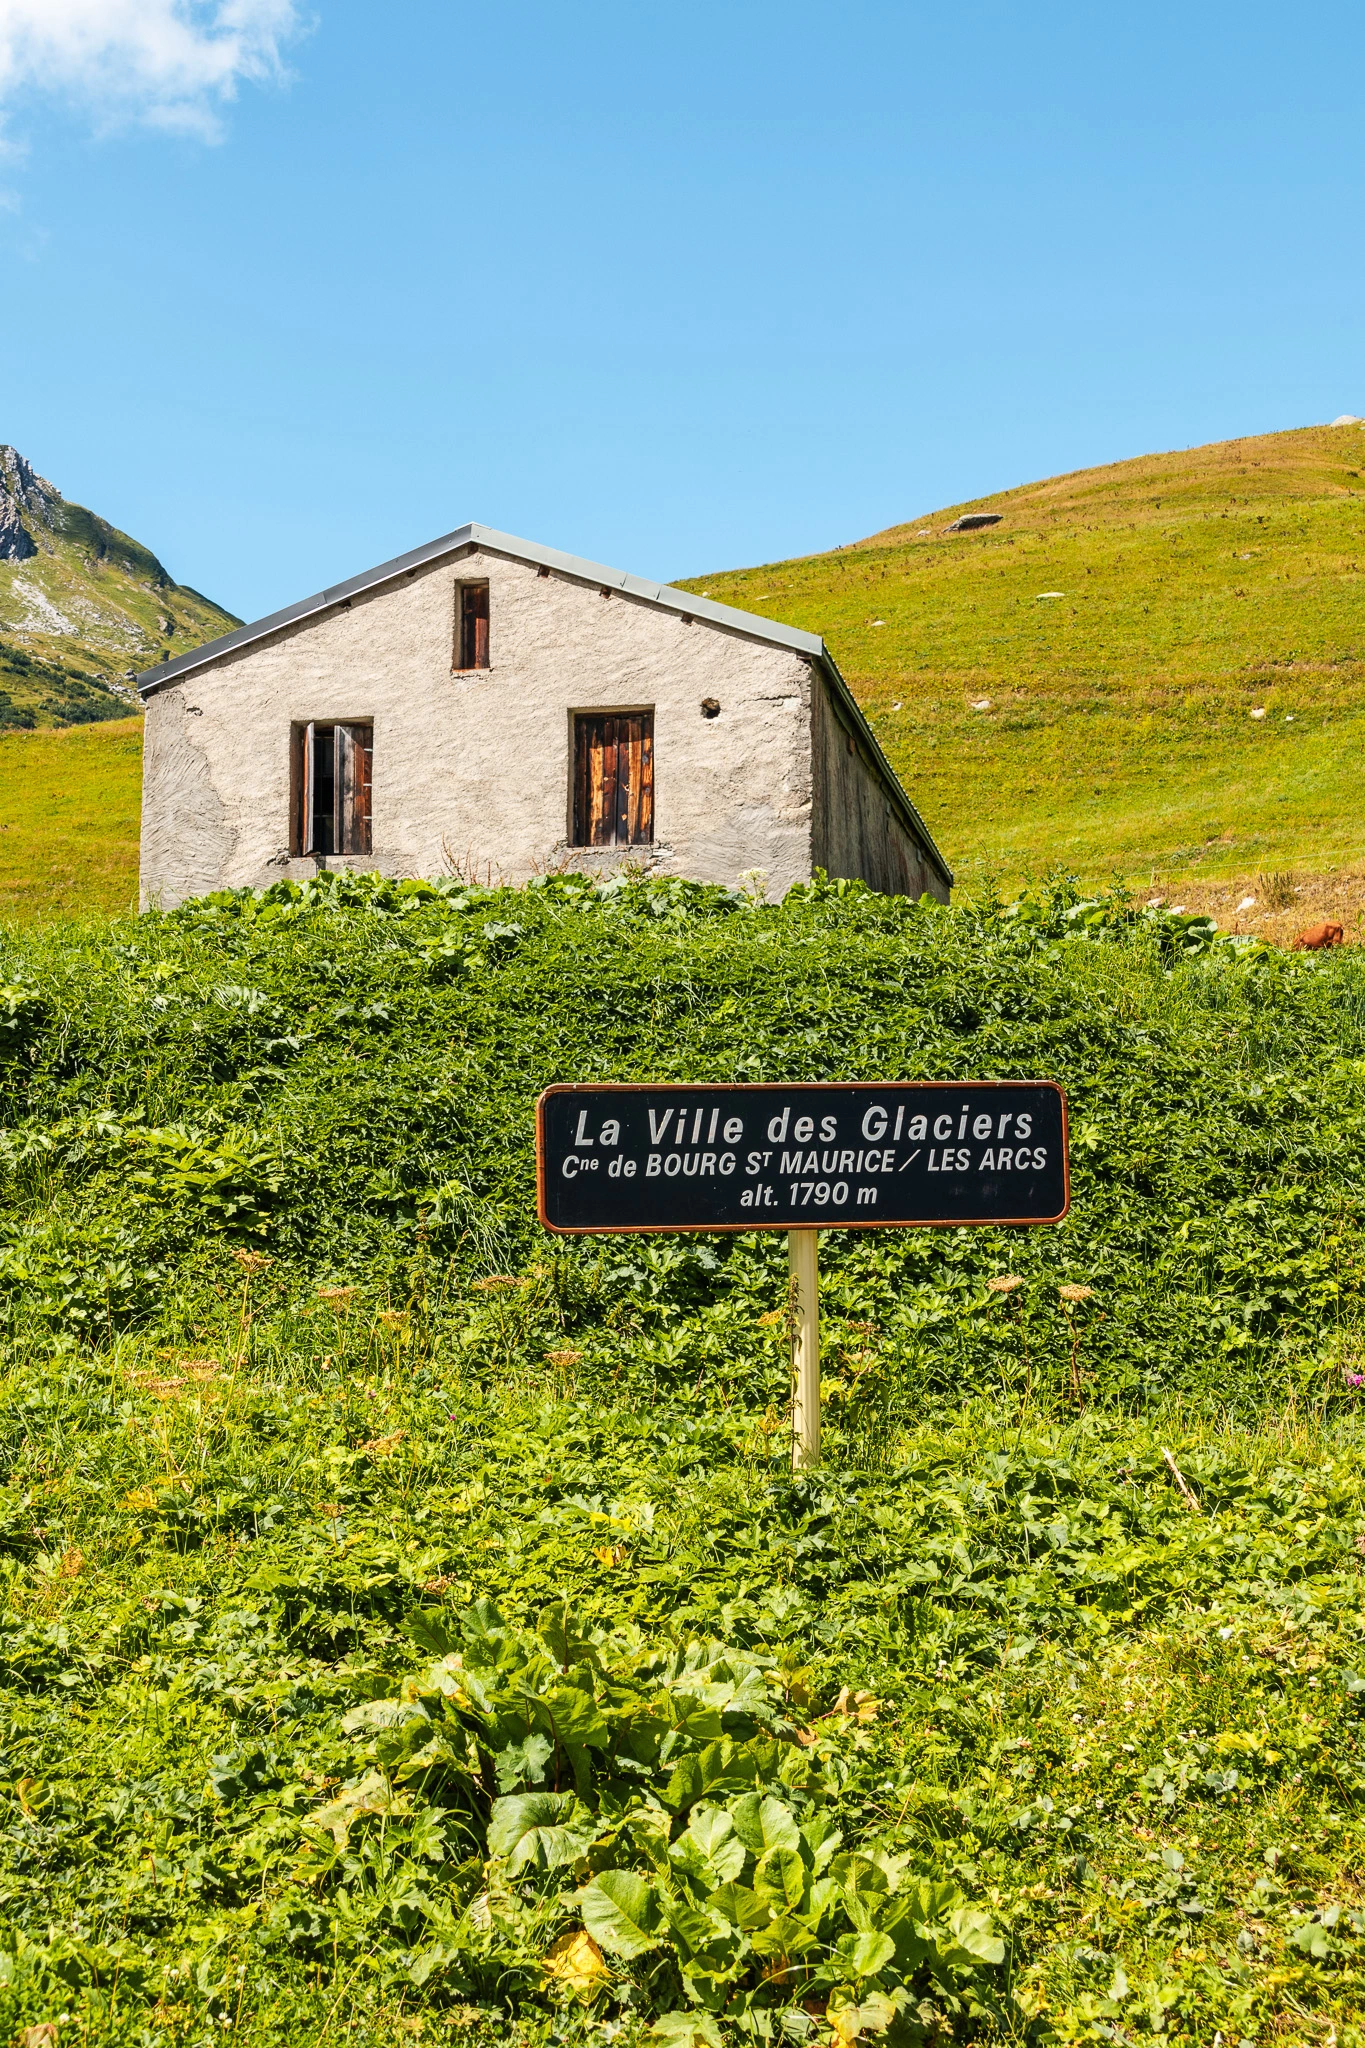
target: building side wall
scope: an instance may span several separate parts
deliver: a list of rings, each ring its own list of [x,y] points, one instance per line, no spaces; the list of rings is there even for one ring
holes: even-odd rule
[[[817,672],[813,679],[811,741],[813,797],[812,863],[834,877],[861,877],[880,892],[918,897],[925,892],[946,903],[950,890],[938,868],[902,819],[859,735],[842,719],[827,677]]]
[[[728,883],[759,868],[773,897],[810,875],[812,863],[811,666],[803,656],[706,625],[476,546],[222,659],[153,693],[146,705],[141,900],[168,907],[209,889],[311,875],[320,862],[290,856],[290,733],[296,722],[373,721],[372,855],[326,861],[404,876],[458,870],[513,882],[565,865],[603,872],[628,860],[658,873]],[[652,708],[655,722],[655,839],[652,848],[590,850],[571,847],[570,787],[572,712]],[[457,583],[486,579],[490,586],[490,668],[452,674]],[[719,700],[719,716],[702,716],[703,699]]]

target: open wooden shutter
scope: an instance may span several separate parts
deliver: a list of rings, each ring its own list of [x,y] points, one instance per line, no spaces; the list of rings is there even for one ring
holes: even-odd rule
[[[306,783],[307,727],[295,724],[290,727],[290,743],[289,851],[292,856],[301,855],[306,849],[307,832]]]
[[[316,728],[314,722],[310,721],[301,729],[301,771],[300,782],[301,808],[299,849],[304,855],[316,851],[315,838],[316,770],[315,750],[316,746]]]
[[[341,854],[365,854],[371,852],[371,792],[372,726],[359,724],[339,725],[334,728],[334,849]]]
[[[635,714],[618,721],[618,743],[616,844],[648,844],[652,839],[653,768],[652,753],[652,715]]]
[[[574,843],[595,846],[649,844],[653,835],[653,714],[648,712],[625,714],[587,714],[576,720],[575,742]]]

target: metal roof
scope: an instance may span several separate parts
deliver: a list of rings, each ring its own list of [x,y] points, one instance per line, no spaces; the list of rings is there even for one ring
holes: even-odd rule
[[[829,678],[838,706],[871,757],[872,766],[915,836],[949,885],[954,877],[881,748],[821,636],[471,522],[446,535],[217,638],[188,653],[137,674],[138,693],[145,699],[169,684],[287,628],[302,623],[353,598],[448,555],[477,547],[538,565],[578,581],[621,593],[716,627],[793,650],[819,662]]]

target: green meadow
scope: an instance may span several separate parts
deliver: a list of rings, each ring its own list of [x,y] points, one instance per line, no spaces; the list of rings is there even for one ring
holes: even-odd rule
[[[1043,891],[1018,907],[945,910],[817,882],[777,907],[698,885],[556,881],[518,891],[328,879],[152,916],[10,927],[0,973],[0,2026],[25,2045],[158,2042],[793,2043],[1360,2043],[1365,2000],[1362,1837],[1365,980],[1357,952],[1298,957],[1218,939],[1205,922]],[[821,1251],[826,1462],[790,1473],[786,1252],[781,1237],[549,1239],[535,1222],[532,1108],[558,1080],[831,1078],[1055,1075],[1070,1093],[1074,1205],[1058,1228],[826,1234]]]
[[[966,887],[1015,886],[1061,871],[1100,887],[1117,876],[1227,918],[1247,885],[1265,901],[1270,878],[1302,884],[1279,938],[1315,915],[1339,917],[1352,933],[1365,895],[1365,836],[1355,763],[1365,741],[1365,495],[1365,428],[1311,428],[1121,463],[955,506],[824,556],[693,579],[681,586],[824,634],[896,767]],[[122,721],[59,752],[41,753],[41,735],[0,736],[0,895],[11,917],[125,906],[135,888],[129,821],[137,815],[138,751]],[[999,512],[999,526],[950,536],[942,529],[968,511]]]
[[[830,554],[690,580],[685,586],[825,635],[904,782],[963,879],[997,878],[1011,884],[1058,869],[1098,883],[1118,874],[1139,888],[1296,870],[1319,876],[1361,864],[1365,831],[1354,763],[1365,738],[1365,428],[1311,428],[1151,457],[1058,478],[931,514]],[[962,513],[998,513],[999,525],[955,535],[943,531]]]
[[[19,922],[84,913],[122,913],[136,908],[140,825],[142,724],[140,716],[99,723],[0,733],[0,920]]]

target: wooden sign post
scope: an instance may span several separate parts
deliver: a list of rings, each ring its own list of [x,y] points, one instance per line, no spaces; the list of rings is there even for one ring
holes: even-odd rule
[[[792,1468],[796,1470],[814,1467],[820,1459],[821,1411],[818,1288],[818,1230],[804,1228],[788,1231],[789,1273],[789,1314],[793,1397],[792,1416]]]
[[[543,1227],[562,1234],[786,1229],[789,1241],[794,1470],[816,1465],[820,1452],[818,1237],[819,1228],[950,1227],[1058,1223],[1069,1206],[1066,1102],[1055,1082],[951,1082],[920,1083],[802,1083],[747,1086],[672,1084],[554,1086],[537,1103],[538,1208]]]

